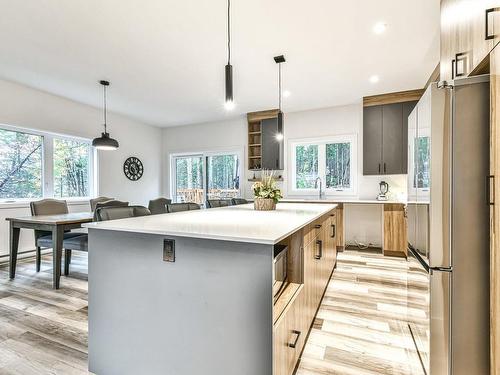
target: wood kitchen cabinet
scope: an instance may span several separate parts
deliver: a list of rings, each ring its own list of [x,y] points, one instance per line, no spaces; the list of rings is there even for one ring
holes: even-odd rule
[[[459,77],[478,74],[487,71],[488,57],[489,52],[494,48],[500,39],[500,0],[441,0],[441,43],[440,80],[451,80]]]
[[[384,212],[383,249],[384,255],[392,256],[407,257],[407,246],[408,242],[407,235],[407,231],[408,227],[406,210],[404,204],[384,204]]]
[[[415,100],[410,102],[397,103],[369,106],[365,106],[363,113],[363,175],[369,175],[407,174],[407,140],[408,116],[416,104]]]
[[[337,246],[336,236],[337,232],[337,220],[336,209],[306,227],[303,232],[303,241],[297,241],[301,247],[303,259],[303,282],[276,322],[273,329],[273,375],[291,375],[295,369],[306,340],[309,330],[313,323],[315,315],[329,281],[336,262]]]

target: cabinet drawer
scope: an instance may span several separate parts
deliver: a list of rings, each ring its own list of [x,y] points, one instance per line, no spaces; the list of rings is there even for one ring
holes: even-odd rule
[[[297,293],[296,297],[290,304],[287,310],[274,327],[273,335],[273,375],[291,375],[294,370],[305,342],[309,327],[304,319],[304,293],[302,288]]]

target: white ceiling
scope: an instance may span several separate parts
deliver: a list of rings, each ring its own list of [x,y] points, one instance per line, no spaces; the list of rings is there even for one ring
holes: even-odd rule
[[[439,60],[439,0],[232,0],[232,60],[235,78],[234,85],[236,108],[229,113],[224,110],[224,66],[226,62],[226,0],[0,0],[0,77],[94,106],[101,106],[102,95],[98,80],[107,79],[111,81],[108,97],[110,110],[159,126],[170,126],[232,118],[250,111],[269,109],[277,106],[277,67],[272,57],[283,53],[288,61],[283,67],[283,85],[292,95],[284,100],[283,109],[287,112],[354,103],[367,95],[422,87]],[[384,35],[375,35],[372,30],[374,24],[381,21],[389,24]],[[377,84],[370,84],[369,77],[376,74],[381,78]]]

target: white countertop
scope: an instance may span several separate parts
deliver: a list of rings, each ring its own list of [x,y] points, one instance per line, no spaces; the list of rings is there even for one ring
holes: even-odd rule
[[[327,202],[321,202],[321,204],[279,203],[275,211],[257,211],[253,209],[253,204],[190,211],[99,222],[88,223],[82,226],[92,229],[108,230],[198,238],[265,244],[275,244],[338,206]]]
[[[386,200],[386,201],[374,199],[342,199],[326,198],[318,199],[320,198],[312,199],[291,198],[287,198],[282,200],[282,202],[297,203],[329,203],[336,204],[334,203],[353,204],[405,204],[407,203],[396,200]]]

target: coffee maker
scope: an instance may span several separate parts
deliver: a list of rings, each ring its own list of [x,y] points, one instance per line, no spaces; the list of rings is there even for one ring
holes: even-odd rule
[[[384,201],[388,200],[388,198],[387,194],[389,190],[389,185],[385,181],[381,181],[379,184],[379,190],[380,192],[378,196],[377,195],[377,200]]]

